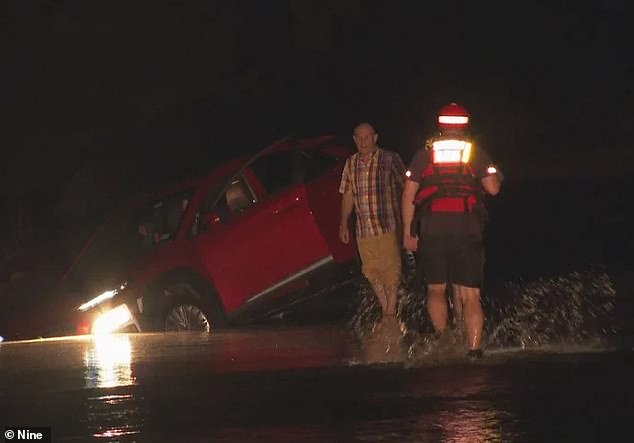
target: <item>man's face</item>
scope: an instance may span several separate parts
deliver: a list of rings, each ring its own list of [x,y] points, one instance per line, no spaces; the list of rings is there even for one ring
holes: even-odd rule
[[[354,132],[353,139],[359,152],[362,153],[367,153],[371,152],[375,149],[378,138],[378,134],[376,134],[373,127],[366,124],[364,124],[357,127]]]

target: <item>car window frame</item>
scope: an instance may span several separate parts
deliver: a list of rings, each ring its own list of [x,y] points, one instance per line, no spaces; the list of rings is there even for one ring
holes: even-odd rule
[[[317,179],[337,167],[339,159],[327,153],[323,152],[318,146],[310,149],[298,149],[297,152],[300,159],[298,163],[300,164],[302,179],[302,183],[309,183]],[[321,168],[318,173],[308,178],[307,177],[310,171],[306,167],[308,162],[313,162],[313,157],[321,156],[325,160],[329,161],[329,165],[325,168]],[[302,155],[305,159],[301,159]]]
[[[300,150],[291,146],[286,148],[266,153],[254,159],[250,163],[248,168],[261,189],[262,199],[272,198],[277,195],[286,191],[292,187],[303,184],[304,182],[301,172],[302,172],[300,157]],[[285,154],[290,155],[291,181],[279,188],[272,191],[267,189],[266,185],[261,178],[255,171],[254,164],[259,161],[280,154]]]

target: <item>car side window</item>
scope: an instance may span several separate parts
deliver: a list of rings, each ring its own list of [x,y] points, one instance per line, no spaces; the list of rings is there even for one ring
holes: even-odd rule
[[[317,150],[302,150],[300,153],[300,161],[302,173],[302,177],[305,182],[311,181],[332,167],[337,164],[337,159],[322,152]]]
[[[268,195],[273,194],[285,188],[298,181],[298,171],[295,152],[291,150],[277,152],[258,158],[252,163],[251,168],[262,184]]]
[[[193,188],[161,199],[153,201],[150,205],[140,208],[136,212],[135,217],[137,220],[137,231],[140,237],[143,248],[148,248],[160,243],[173,239],[181,223],[182,217],[185,212],[194,193]]]
[[[219,211],[221,215],[242,212],[249,207],[256,203],[256,200],[251,189],[243,176],[240,176],[231,181],[231,182],[218,201],[216,207]]]
[[[250,207],[256,204],[258,200],[253,190],[245,176],[241,174],[231,179],[228,183],[229,176],[219,180],[219,185],[210,191],[199,207],[195,214],[194,222],[190,228],[189,232],[190,238],[203,232],[210,226],[218,222],[222,222],[234,216],[243,212]]]
[[[244,175],[239,175],[232,180],[217,198],[214,208],[216,213],[220,218],[220,220],[224,220],[236,214],[243,212],[248,208],[257,203],[257,199],[246,178]]]
[[[120,213],[109,220],[97,234],[77,263],[68,279],[70,285],[90,290],[98,288],[105,288],[121,282],[109,281],[112,276],[124,271],[131,263],[145,255],[148,250],[160,244],[173,240],[182,221],[182,217],[196,191],[192,188],[158,199],[146,202],[134,208]]]

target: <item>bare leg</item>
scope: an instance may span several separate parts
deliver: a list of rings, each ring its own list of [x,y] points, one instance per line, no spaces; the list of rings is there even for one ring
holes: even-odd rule
[[[461,326],[463,319],[463,308],[462,301],[460,297],[460,286],[455,284],[451,286],[453,290],[452,297],[452,301],[454,318],[454,322],[456,326]]]
[[[448,310],[446,295],[445,294],[446,284],[431,284],[427,286],[426,304],[428,313],[431,319],[434,329],[437,334],[444,332],[447,326]]]
[[[464,312],[464,322],[467,341],[467,345],[470,350],[480,348],[483,330],[484,316],[480,299],[480,289],[467,287],[457,285],[459,294]]]

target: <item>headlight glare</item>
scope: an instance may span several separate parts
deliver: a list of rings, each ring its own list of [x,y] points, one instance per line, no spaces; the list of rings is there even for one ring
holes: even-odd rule
[[[102,314],[95,319],[92,326],[92,334],[100,334],[109,333],[115,331],[129,323],[132,319],[132,316],[126,304],[122,304]]]

